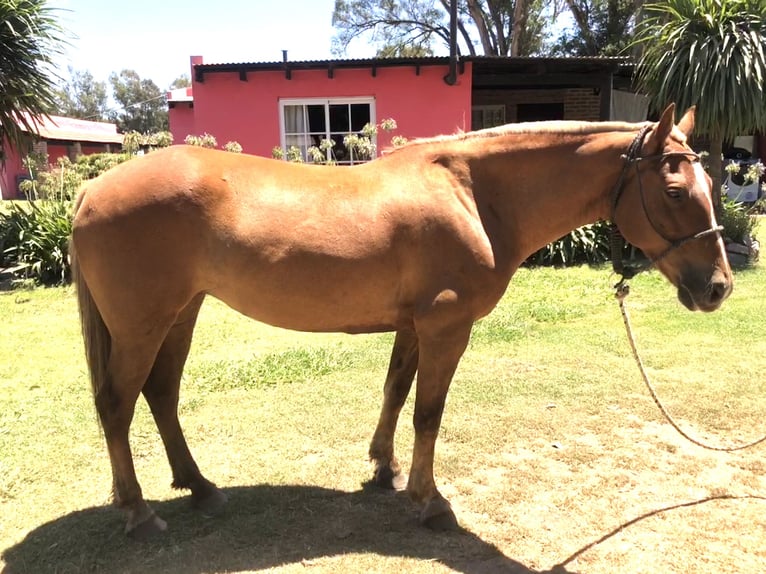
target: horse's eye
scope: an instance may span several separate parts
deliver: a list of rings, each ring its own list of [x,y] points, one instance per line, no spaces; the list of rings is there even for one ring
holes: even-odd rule
[[[666,190],[667,195],[671,198],[674,199],[680,199],[683,195],[683,191],[681,188],[671,187]]]

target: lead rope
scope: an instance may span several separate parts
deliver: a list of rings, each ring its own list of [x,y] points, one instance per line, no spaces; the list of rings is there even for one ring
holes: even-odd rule
[[[625,277],[615,286],[616,291],[615,296],[617,298],[631,349],[645,384],[654,402],[670,425],[680,434],[685,438],[694,444],[708,450],[723,452],[732,452],[747,449],[766,441],[766,435],[750,443],[733,446],[719,446],[707,444],[691,436],[682,429],[675,421],[671,415],[661,402],[652,384],[649,379],[637,349],[633,335],[628,314],[624,302],[625,299],[629,293],[629,287],[625,282]]]

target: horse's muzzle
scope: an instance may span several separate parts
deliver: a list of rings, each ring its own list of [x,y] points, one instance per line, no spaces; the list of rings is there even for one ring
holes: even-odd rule
[[[678,288],[678,298],[685,307],[690,310],[695,311],[711,312],[717,310],[732,292],[733,284],[730,275],[718,269],[712,276],[708,282],[700,285],[700,288],[695,289],[685,282],[681,281]]]

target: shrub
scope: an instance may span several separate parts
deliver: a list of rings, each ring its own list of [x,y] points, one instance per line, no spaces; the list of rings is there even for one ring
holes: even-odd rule
[[[68,259],[68,239],[71,233],[71,217],[72,201],[62,196],[53,199],[24,202],[12,202],[7,213],[0,213],[0,243],[3,249],[3,261],[13,265],[11,270],[16,276],[46,285],[67,283],[71,277]]]
[[[749,245],[752,238],[754,229],[757,223],[757,219],[751,212],[751,208],[741,203],[732,200],[723,195],[722,198],[722,208],[720,216],[720,223],[724,228],[723,234],[725,239],[737,243],[745,245]]]
[[[68,239],[71,233],[72,203],[82,182],[95,177],[131,157],[127,154],[112,154],[104,153],[81,156],[73,163],[67,158],[60,158],[55,167],[45,170],[40,167],[47,164],[47,158],[31,157],[24,161],[33,179],[22,183],[21,189],[26,194],[28,201],[10,202],[7,211],[0,214],[0,258],[4,266],[10,266],[13,273],[19,278],[47,285],[69,282],[70,272],[68,257]]]
[[[610,259],[610,243],[609,224],[605,222],[597,222],[574,230],[568,234],[544,247],[527,259],[527,265],[558,266],[567,266],[585,263],[590,264],[604,263]]]

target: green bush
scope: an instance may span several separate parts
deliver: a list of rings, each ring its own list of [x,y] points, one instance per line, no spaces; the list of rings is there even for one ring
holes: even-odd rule
[[[11,265],[11,270],[17,277],[46,285],[62,284],[70,281],[70,271],[68,259],[68,238],[71,233],[72,211],[72,201],[61,197],[53,199],[11,203],[6,213],[0,213],[0,241],[3,263]]]
[[[560,266],[564,267],[586,263],[591,265],[610,261],[610,245],[609,224],[605,222],[598,222],[575,229],[568,234],[544,247],[527,259],[527,265],[553,266]]]
[[[71,233],[72,205],[78,189],[84,181],[95,177],[131,157],[127,154],[115,154],[103,153],[80,156],[74,164],[67,158],[60,158],[56,166],[47,170],[40,167],[47,165],[47,158],[31,157],[25,162],[33,179],[23,182],[22,188],[29,201],[10,202],[7,211],[0,213],[0,259],[4,267],[10,267],[15,276],[19,279],[45,285],[68,283],[70,276],[68,253],[68,239]]]
[[[722,198],[722,208],[719,222],[724,228],[723,234],[725,239],[745,245],[749,244],[752,238],[754,229],[757,223],[756,217],[752,214],[752,208],[742,203],[736,202],[728,198],[724,195]]]

